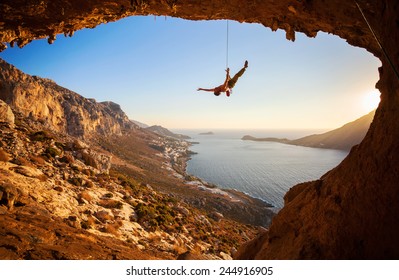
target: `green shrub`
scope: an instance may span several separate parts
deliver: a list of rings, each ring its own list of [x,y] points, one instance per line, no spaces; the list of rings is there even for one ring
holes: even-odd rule
[[[82,170],[82,173],[88,176],[94,176],[95,174],[95,173],[92,169],[88,168],[86,168]]]
[[[82,168],[81,167],[77,165],[73,165],[72,167],[71,165],[71,169],[77,172],[82,172]]]
[[[83,179],[79,177],[75,177],[71,178],[67,181],[70,181],[68,182],[76,186],[82,186],[83,182]]]
[[[105,196],[103,197],[108,198],[112,198],[114,195],[111,193],[107,193],[103,195]]]
[[[138,203],[135,208],[135,211],[138,217],[138,221],[142,226],[148,230],[155,230],[161,228],[164,230],[172,230],[177,222],[175,217],[176,213],[171,208],[166,205],[162,204],[150,204]]]
[[[64,150],[65,150],[66,145],[63,143],[59,142],[55,142],[55,146],[59,149],[63,151]]]
[[[44,153],[47,157],[53,157],[53,158],[57,156],[60,156],[62,152],[62,151],[55,147],[47,147]]]
[[[59,160],[62,162],[69,164],[73,163],[75,161],[74,157],[70,154],[66,154]]]
[[[36,132],[31,135],[31,139],[34,141],[43,142],[47,140],[53,139],[49,132],[45,131],[40,131]]]

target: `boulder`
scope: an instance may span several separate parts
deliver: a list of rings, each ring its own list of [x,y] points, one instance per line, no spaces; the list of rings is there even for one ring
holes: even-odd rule
[[[9,105],[2,100],[0,100],[0,123],[5,123],[11,126],[14,126],[15,121],[15,117]]]
[[[104,173],[108,173],[108,172],[111,167],[111,156],[105,155],[94,151],[90,149],[85,149],[80,153],[80,157],[81,157],[85,164],[93,167]]]
[[[215,212],[210,213],[209,216],[212,219],[217,222],[220,222],[224,217],[224,215],[220,213],[215,211]]]
[[[11,210],[12,210],[16,199],[18,198],[18,192],[16,188],[12,185],[7,183],[3,183],[1,184],[0,185],[0,205],[6,205],[10,211]]]
[[[27,177],[36,178],[40,178],[44,175],[43,172],[36,168],[27,166],[15,166],[17,167],[13,167],[12,170],[17,173],[18,173]]]

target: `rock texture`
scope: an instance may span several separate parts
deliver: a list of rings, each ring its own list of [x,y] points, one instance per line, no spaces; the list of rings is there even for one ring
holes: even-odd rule
[[[7,103],[6,103],[2,100],[0,100],[0,121],[1,123],[5,123],[11,126],[13,126],[14,125],[15,117],[11,109],[8,105]]]
[[[87,259],[156,258],[169,259],[187,251],[207,259],[228,259],[240,244],[256,235],[257,225],[268,226],[274,214],[267,204],[238,192],[228,192],[209,186],[202,182],[196,183],[197,178],[185,174],[184,169],[189,143],[184,141],[159,135],[131,124],[118,104],[110,102],[97,103],[42,79],[24,74],[1,60],[1,76],[0,93],[11,106],[0,100],[0,259]],[[74,112],[80,112],[79,122],[60,127],[50,120],[66,118],[65,123],[70,123],[69,115],[64,112],[73,105]],[[75,125],[80,129],[69,129]],[[47,108],[59,108],[54,111]]]
[[[285,29],[288,39],[295,40],[295,32],[302,32],[313,38],[320,31],[336,34],[353,45],[367,49],[381,60],[380,77],[377,87],[381,93],[381,102],[369,131],[361,144],[353,148],[347,158],[336,168],[317,181],[296,186],[287,194],[285,206],[273,221],[267,239],[256,253],[250,253],[257,258],[275,258],[279,259],[306,258],[399,258],[399,222],[397,216],[399,212],[399,171],[399,79],[398,75],[399,63],[399,54],[397,42],[399,41],[399,4],[397,0],[375,1],[368,0],[346,1],[342,0],[332,1],[317,0],[291,1],[286,0],[246,1],[232,0],[228,1],[210,0],[144,1],[111,0],[105,1],[93,0],[84,2],[69,0],[40,1],[4,0],[0,5],[0,42],[22,46],[36,38],[48,38],[49,43],[53,42],[58,34],[63,33],[71,36],[75,30],[119,19],[126,16],[142,14],[169,15],[196,20],[204,20],[229,18],[233,20],[260,23],[274,30]],[[358,8],[357,3],[363,9],[364,13],[385,51],[384,55]]]
[[[15,127],[11,127],[8,122],[0,122],[0,259],[175,259],[179,254],[189,251],[208,259],[219,259],[230,257],[238,245],[253,237],[257,231],[256,227],[242,224],[226,218],[221,213],[215,219],[215,212],[196,209],[173,193],[164,194],[155,190],[159,181],[176,189],[184,183],[162,168],[163,158],[158,155],[158,151],[148,147],[147,139],[138,136],[136,130],[131,130],[127,146],[142,145],[139,156],[123,146],[125,160],[119,159],[119,164],[124,168],[139,169],[136,162],[142,167],[141,173],[147,172],[143,177],[127,175],[119,172],[116,163],[110,171],[110,155],[113,149],[110,144],[108,151],[103,150],[93,142],[89,142],[92,147],[77,138],[54,131],[47,131],[45,125],[16,113]],[[220,195],[202,194],[198,191],[192,190],[193,194],[210,202],[216,201],[245,210],[244,203],[232,202]],[[143,130],[141,136],[154,137],[152,133]],[[248,200],[247,208],[254,209],[253,204]],[[120,148],[126,138],[116,145],[112,142],[116,147]],[[162,178],[157,181],[152,180],[150,176]],[[141,180],[153,183],[154,188]],[[106,137],[100,134],[103,144]],[[121,137],[113,134],[114,139]],[[188,185],[181,188],[187,190]]]
[[[288,40],[295,40],[295,32],[302,32],[311,37],[315,37],[319,30],[336,34],[346,39],[352,44],[364,47],[374,52],[379,52],[378,46],[363,21],[354,1],[325,1],[321,0],[287,1],[276,1],[272,0],[260,1],[250,1],[230,0],[226,1],[212,0],[204,0],[200,2],[193,0],[108,0],[104,1],[96,0],[86,1],[84,5],[80,1],[66,0],[47,0],[41,1],[3,0],[0,6],[2,27],[3,32],[0,37],[0,42],[9,43],[22,47],[34,39],[45,38],[51,43],[55,40],[57,34],[73,35],[74,31],[84,28],[92,28],[99,24],[117,20],[124,17],[135,15],[168,15],[193,20],[201,20],[230,19],[242,22],[260,23],[274,30],[285,29]],[[374,24],[379,23],[377,14],[381,12],[381,7],[390,8],[390,2],[383,4],[363,0],[359,1]]]
[[[103,102],[99,103],[92,99],[88,99],[81,96],[74,92],[60,86],[51,80],[28,75],[17,69],[11,65],[0,59],[0,98],[25,116],[46,124],[50,128],[57,131],[84,138],[93,133],[99,133],[104,135],[109,133],[121,135],[124,130],[136,127],[136,125],[132,123],[121,109],[119,105],[112,102]]]

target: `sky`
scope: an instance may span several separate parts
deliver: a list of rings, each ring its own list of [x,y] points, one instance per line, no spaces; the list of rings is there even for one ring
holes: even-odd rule
[[[34,41],[21,49],[14,47],[0,53],[0,57],[28,74],[52,79],[60,85],[76,92],[87,98],[94,98],[98,101],[112,101],[118,103],[131,119],[151,125],[160,125],[172,129],[335,129],[372,111],[379,99],[379,92],[375,89],[380,61],[363,49],[351,46],[339,37],[320,32],[316,38],[309,38],[297,32],[295,42],[286,40],[284,31],[273,32],[261,25],[229,21],[227,41],[227,21],[190,21],[168,17],[128,17],[117,22],[100,25],[95,28],[76,31],[73,37],[57,36],[57,40],[50,46],[45,39]],[[226,57],[232,75],[241,69],[246,59],[250,66],[237,83],[230,98],[223,95],[217,97],[211,92],[198,92],[197,87],[212,88],[223,83],[225,77]]]

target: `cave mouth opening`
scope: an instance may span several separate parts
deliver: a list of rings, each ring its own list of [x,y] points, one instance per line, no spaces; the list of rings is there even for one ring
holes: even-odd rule
[[[231,1],[226,5],[225,1],[203,0],[199,6],[190,1],[91,1],[83,6],[81,2],[64,0],[42,1],[39,5],[33,1],[26,1],[29,5],[21,5],[21,1],[5,0],[0,6],[2,18],[0,24],[2,30],[0,49],[8,42],[15,42],[21,46],[38,38],[53,38],[55,34],[69,34],[86,27],[92,28],[102,23],[114,21],[126,16],[142,14],[172,15],[177,17],[196,20],[223,19],[260,23],[275,30],[285,30],[287,39],[294,39],[297,32],[302,32],[313,38],[318,31],[334,34],[344,39],[351,45],[360,47],[365,49],[380,59],[383,66],[379,68],[379,79],[377,86],[381,93],[381,100],[374,119],[366,136],[360,145],[354,147],[344,161],[319,180],[299,185],[288,193],[289,202],[274,219],[267,236],[258,241],[262,244],[253,255],[254,258],[263,259],[374,259],[397,258],[399,250],[397,214],[399,210],[399,192],[397,186],[399,178],[397,167],[399,163],[399,123],[395,121],[399,118],[399,95],[397,79],[356,6],[356,2],[360,5],[396,69],[399,64],[397,53],[399,4],[395,0],[379,1],[362,0],[352,1]],[[176,103],[182,98],[175,98]]]
[[[93,29],[82,29],[69,38],[59,35],[51,46],[44,40],[35,40],[22,49],[10,48],[0,54],[3,58],[28,74],[50,78],[58,83],[87,97],[103,101],[111,98],[122,105],[129,116],[146,114],[138,109],[147,103],[148,98],[171,103],[178,102],[184,107],[192,102],[198,86],[215,86],[223,82],[226,56],[226,24],[224,20],[192,21],[178,18],[147,16],[132,16],[117,21],[100,25]],[[234,124],[234,128],[265,128],[332,129],[368,113],[371,108],[364,104],[370,95],[375,95],[375,84],[378,80],[380,61],[363,49],[353,47],[337,36],[319,32],[316,38],[310,38],[299,32],[294,43],[285,39],[285,31],[273,32],[260,24],[240,23],[230,20],[229,63],[232,72],[239,70],[246,59],[250,62],[249,70],[236,86],[233,102],[244,103],[227,107],[232,113],[225,111],[225,99],[219,98],[200,97],[194,100],[210,107],[208,111],[219,111],[221,115],[228,115],[223,123],[215,123],[215,116],[208,117],[202,128],[232,128],[231,119],[237,108],[246,114],[258,102],[257,110],[263,109],[264,116],[255,118],[241,116],[242,121]],[[205,114],[189,112],[197,119],[189,119],[185,123],[175,123],[179,120],[173,112],[178,105],[171,107],[163,117],[165,126],[171,128],[191,128]],[[312,108],[313,116],[307,116],[308,107]],[[143,117],[149,123],[159,120]],[[290,115],[287,111],[297,111],[296,115]],[[166,109],[159,106],[153,109]],[[124,106],[130,102],[132,107]]]
[[[320,32],[316,38],[310,38],[298,33],[294,43],[286,40],[284,31],[273,32],[261,25],[230,22],[229,57],[231,68],[239,68],[245,59],[250,62],[249,70],[236,87],[234,96],[228,98],[196,93],[195,89],[200,86],[215,85],[223,80],[226,46],[225,21],[190,21],[174,18],[136,16],[99,26],[92,30],[77,31],[72,38],[64,38],[61,34],[51,46],[45,40],[32,42],[23,49],[8,49],[0,55],[29,74],[47,77],[66,87],[86,96],[100,101],[111,100],[120,104],[130,118],[152,125],[159,124],[167,128],[180,130],[185,129],[210,130],[214,129],[251,130],[269,129],[269,133],[276,133],[283,137],[296,138],[335,129],[375,109],[375,97],[374,84],[378,79],[378,60],[365,51],[351,46],[338,37]],[[299,181],[290,181],[279,194],[281,198],[290,187],[300,182],[316,179],[341,161],[338,161],[313,178],[299,176]],[[281,130],[307,130],[302,134],[280,134]],[[277,137],[272,134],[259,137]],[[253,195],[267,200],[259,194]],[[203,108],[208,108],[205,116]],[[278,207],[282,207],[280,200]]]

